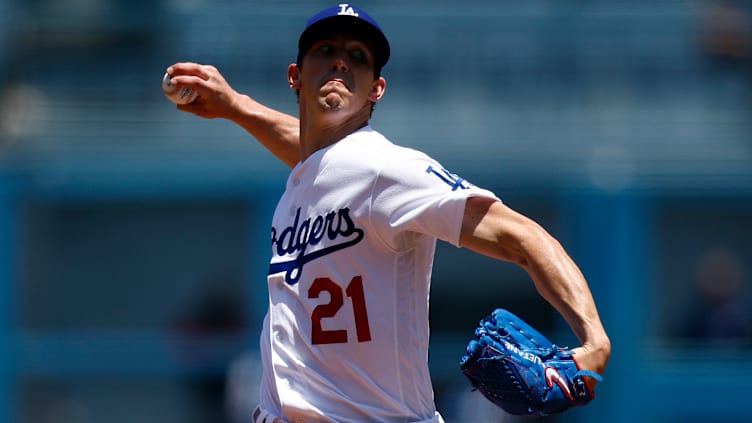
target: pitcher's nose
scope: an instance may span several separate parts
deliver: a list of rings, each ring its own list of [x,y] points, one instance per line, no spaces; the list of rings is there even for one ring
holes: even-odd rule
[[[332,70],[335,71],[344,72],[348,72],[349,68],[347,64],[344,60],[340,58],[336,58],[332,64]]]

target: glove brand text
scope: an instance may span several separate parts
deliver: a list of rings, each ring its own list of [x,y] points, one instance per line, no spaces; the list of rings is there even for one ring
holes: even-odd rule
[[[504,340],[504,345],[509,351],[513,352],[522,358],[531,362],[542,365],[542,361],[539,356],[531,352],[524,351],[520,350],[517,346],[505,341]]]

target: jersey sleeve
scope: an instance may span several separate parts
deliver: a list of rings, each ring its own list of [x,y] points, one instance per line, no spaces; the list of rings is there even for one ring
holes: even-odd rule
[[[440,239],[459,247],[461,226],[466,202],[469,197],[478,196],[499,199],[492,191],[477,187],[460,176],[449,171],[436,161],[426,156],[417,156],[404,160],[393,160],[383,167],[374,185],[371,200],[371,220],[379,235],[386,244],[395,249],[401,249],[400,240],[404,239],[406,233],[421,234]]]

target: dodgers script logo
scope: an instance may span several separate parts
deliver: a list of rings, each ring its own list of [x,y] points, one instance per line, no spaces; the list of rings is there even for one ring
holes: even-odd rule
[[[272,247],[276,249],[276,255],[280,257],[292,256],[296,258],[283,262],[271,263],[268,275],[285,272],[285,281],[290,285],[294,285],[299,281],[303,267],[308,262],[354,245],[361,241],[364,236],[364,231],[356,227],[350,215],[349,208],[345,208],[322,215],[308,218],[300,222],[301,211],[299,207],[292,225],[279,231],[276,227],[271,227],[271,235]],[[319,246],[323,247],[312,251],[307,250],[312,246]]]

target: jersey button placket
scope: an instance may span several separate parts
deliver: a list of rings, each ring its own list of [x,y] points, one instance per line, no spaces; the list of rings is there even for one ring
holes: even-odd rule
[[[292,188],[296,189],[299,187],[300,183],[301,182],[299,177],[294,177],[291,182]],[[293,203],[290,208],[290,212],[291,216],[295,216],[297,212],[297,208]]]

